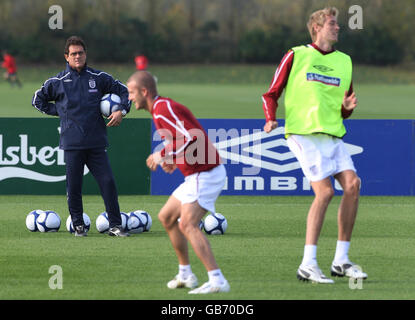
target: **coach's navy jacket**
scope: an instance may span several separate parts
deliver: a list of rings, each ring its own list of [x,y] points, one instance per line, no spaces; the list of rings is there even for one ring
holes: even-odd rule
[[[128,90],[123,84],[108,74],[85,66],[79,73],[67,64],[66,69],[58,74],[56,77],[48,78],[40,89],[36,91],[32,100],[32,105],[41,112],[46,114],[60,117],[60,148],[65,150],[95,148],[108,146],[108,142],[106,128],[106,124],[100,110],[100,101],[103,95],[110,93],[117,94],[121,99],[120,107],[117,109],[122,111],[124,115],[130,110],[131,103],[128,99]]]

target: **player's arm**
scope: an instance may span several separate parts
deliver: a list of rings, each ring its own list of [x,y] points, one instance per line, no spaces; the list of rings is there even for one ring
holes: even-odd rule
[[[165,158],[163,158],[160,151],[156,152],[155,152],[148,157],[146,161],[147,166],[150,170],[155,171],[158,165],[167,173],[171,174],[175,171],[177,167],[175,163],[167,162]]]
[[[277,128],[278,124],[276,120],[276,113],[278,106],[278,100],[282,93],[287,83],[289,74],[291,70],[294,57],[294,53],[291,49],[283,58],[280,63],[275,73],[268,91],[262,95],[262,103],[263,110],[265,115],[266,123],[264,127],[264,131],[268,133]]]
[[[353,90],[353,84],[351,83],[348,91],[346,91],[344,96],[341,110],[342,116],[345,120],[346,119],[351,116],[354,110],[357,105],[357,99],[354,91]]]
[[[165,163],[167,162],[162,162],[160,166],[161,166],[161,167],[165,172],[170,174],[174,172],[177,168],[176,164],[172,163],[174,164]]]
[[[11,63],[10,56],[6,56],[4,59],[4,61],[2,63],[2,67],[6,69],[8,69],[10,67]]]
[[[54,80],[47,80],[42,86],[42,87],[35,92],[32,101],[32,105],[38,110],[43,113],[54,116],[58,116],[57,107],[56,109],[56,104],[52,102],[57,100],[56,90],[54,87]]]

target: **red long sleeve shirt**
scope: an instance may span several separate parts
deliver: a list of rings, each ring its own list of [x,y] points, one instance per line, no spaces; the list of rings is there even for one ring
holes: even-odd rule
[[[289,50],[282,59],[275,73],[272,81],[268,91],[264,94],[262,96],[264,114],[267,122],[270,121],[275,121],[276,117],[276,111],[278,107],[278,102],[277,102],[286,86],[294,60],[294,52],[291,50]],[[342,106],[342,118],[348,118],[352,114],[353,110],[349,111]],[[322,50],[314,43],[310,45],[317,50],[323,55],[328,54],[334,51],[334,50],[327,52]],[[348,93],[350,96],[353,92],[353,86],[351,82],[351,84]]]
[[[159,134],[165,142],[165,146],[161,151],[161,155],[166,161],[171,160],[175,163],[179,170],[186,176],[199,172],[211,170],[220,164],[220,157],[205,131],[189,109],[169,98],[157,97],[153,105],[152,114],[154,123]]]
[[[135,59],[136,69],[139,70],[146,70],[148,66],[148,58],[146,56],[142,55],[138,56],[136,56]]]
[[[17,72],[17,69],[14,57],[8,54],[7,54],[5,55],[4,56],[4,60],[2,64],[2,67],[8,70],[7,71],[7,72],[12,74]]]

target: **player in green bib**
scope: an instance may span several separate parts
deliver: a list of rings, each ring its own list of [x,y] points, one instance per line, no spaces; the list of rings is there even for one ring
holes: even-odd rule
[[[340,184],[343,190],[343,196],[338,211],[338,239],[334,258],[331,267],[331,275],[336,276],[345,276],[357,279],[366,279],[367,275],[360,267],[350,261],[348,254],[352,232],[357,213],[361,181],[357,174],[352,160],[341,138],[347,133],[342,120],[350,116],[357,104],[357,100],[352,85],[352,62],[348,55],[334,49],[334,45],[338,40],[339,27],[337,21],[338,9],[331,7],[312,13],[307,25],[313,42],[312,45],[293,47],[283,58],[277,69],[269,90],[262,97],[264,111],[266,119],[264,131],[269,132],[279,126],[275,118],[278,99],[285,87],[285,133],[288,147],[300,163],[303,173],[308,179],[315,194],[315,198],[308,212],[306,236],[303,259],[297,271],[297,279],[322,283],[333,283],[334,281],[324,275],[317,263],[317,244],[327,208],[335,192],[330,178],[332,175]]]

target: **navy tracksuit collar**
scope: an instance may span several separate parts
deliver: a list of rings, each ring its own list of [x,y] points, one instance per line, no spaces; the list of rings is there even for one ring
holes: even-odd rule
[[[81,75],[85,73],[88,68],[87,64],[85,62],[85,64],[82,70],[79,72],[71,67],[70,68],[69,63],[66,63],[66,67],[65,71],[68,72],[70,72],[72,74],[77,74]]]

